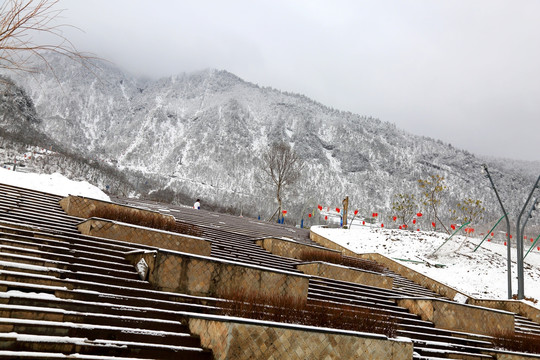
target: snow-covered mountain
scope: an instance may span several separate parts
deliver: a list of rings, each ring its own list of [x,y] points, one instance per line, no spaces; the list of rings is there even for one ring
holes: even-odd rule
[[[39,73],[13,75],[15,82],[23,88],[35,105],[38,121],[31,122],[31,126],[84,158],[104,161],[119,168],[131,177],[133,184],[145,183],[148,178],[158,182],[160,187],[227,207],[242,208],[246,213],[266,215],[275,209],[273,193],[258,180],[261,155],[270,143],[280,140],[290,143],[306,164],[304,175],[293,191],[289,191],[283,206],[298,216],[305,215],[319,204],[332,207],[340,206],[345,195],[350,197],[350,207],[359,209],[365,214],[376,212],[389,215],[393,194],[405,192],[418,192],[417,180],[435,173],[444,176],[448,188],[442,211],[443,216],[449,213],[448,209],[465,197],[481,198],[494,218],[499,212],[495,197],[481,171],[482,160],[469,153],[437,140],[413,135],[380,120],[333,109],[302,96],[251,84],[226,71],[208,70],[154,80],[138,79],[105,62],[96,62],[97,67],[86,67],[57,55],[49,55],[48,60],[53,72],[42,64]],[[498,160],[486,160],[507,206],[513,214],[520,209],[536,178],[533,171],[523,172],[521,165],[509,165]],[[2,127],[10,126],[9,117],[3,116]],[[532,168],[540,171],[540,164],[531,163]]]

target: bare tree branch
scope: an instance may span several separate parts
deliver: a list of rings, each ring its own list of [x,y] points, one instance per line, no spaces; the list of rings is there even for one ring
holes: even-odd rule
[[[51,52],[63,55],[82,64],[88,68],[92,67],[87,60],[98,58],[92,55],[79,52],[75,47],[63,34],[63,29],[71,26],[64,24],[54,24],[64,10],[55,8],[59,0],[6,0],[0,7],[0,68],[12,71],[32,72],[36,70],[29,66],[29,59],[36,56],[44,62],[51,71],[53,69],[43,55],[44,52]],[[40,34],[51,35],[53,43],[41,44],[34,42],[34,36]]]
[[[278,209],[270,219],[271,221],[277,213],[278,219],[282,212],[282,194],[286,187],[295,183],[300,177],[302,173],[303,165],[301,160],[288,144],[281,142],[273,143],[267,152],[262,155],[262,169],[268,176],[266,180],[275,186],[276,196],[278,203]]]

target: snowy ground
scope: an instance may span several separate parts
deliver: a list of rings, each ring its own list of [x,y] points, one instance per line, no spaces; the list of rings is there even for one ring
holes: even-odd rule
[[[383,229],[379,227],[359,226],[351,229],[312,227],[311,230],[357,253],[365,253],[376,252],[394,259],[415,270],[465,293],[478,298],[493,299],[506,299],[508,294],[507,273],[507,262],[506,258],[507,248],[504,244],[485,241],[477,251],[473,251],[483,238],[455,236],[433,255],[433,253],[449,237],[445,233]],[[525,259],[525,296],[540,300],[540,251],[535,247]],[[512,271],[513,277],[512,286],[513,294],[517,293],[516,264],[516,249],[512,248]],[[532,244],[528,239],[525,243],[525,252]],[[445,267],[435,266],[440,264]]]
[[[51,174],[46,174],[26,173],[0,168],[0,183],[22,187],[50,193],[62,196],[73,195],[78,195],[97,199],[110,201],[110,199],[106,194],[96,187],[86,182],[79,182],[70,180],[62,175],[57,173]]]

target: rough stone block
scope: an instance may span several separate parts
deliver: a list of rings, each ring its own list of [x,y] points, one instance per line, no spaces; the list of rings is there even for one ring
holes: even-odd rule
[[[202,346],[211,349],[216,360],[234,359],[239,360],[287,359],[292,360],[319,359],[359,359],[382,360],[411,360],[413,355],[413,347],[411,341],[388,339],[384,336],[347,332],[318,331],[313,328],[297,326],[271,326],[267,323],[262,322],[258,324],[254,321],[229,321],[225,320],[197,318],[189,318],[190,331],[200,337]]]
[[[126,258],[134,265],[143,257],[149,268],[148,281],[160,290],[202,296],[215,296],[232,291],[244,290],[249,293],[255,293],[263,295],[279,295],[292,297],[303,302],[307,301],[309,277],[305,275],[256,266],[244,265],[223,260],[177,252],[161,250],[153,252],[135,251],[128,254]]]
[[[498,332],[514,332],[514,314],[509,312],[469,305],[461,304],[442,299],[426,298],[399,298],[395,300],[399,306],[407,308],[410,312],[420,316],[422,320],[433,322],[436,327],[451,330],[474,333],[484,335],[491,335]]]
[[[311,262],[297,265],[297,269],[305,273],[305,274],[323,277],[362,284],[381,288],[392,289],[393,285],[393,280],[392,278],[382,274],[369,271],[352,268],[323,262]]]
[[[91,218],[77,225],[81,233],[88,235],[118,240],[171,250],[209,256],[211,252],[211,242],[202,238],[160,230],[142,227],[130,224],[118,222],[110,220],[97,218]]]

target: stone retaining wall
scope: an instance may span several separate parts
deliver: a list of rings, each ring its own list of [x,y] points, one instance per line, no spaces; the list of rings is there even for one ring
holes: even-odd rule
[[[148,281],[159,290],[182,293],[199,296],[208,296],[217,297],[226,292],[242,290],[263,295],[289,296],[305,303],[307,299],[309,277],[305,275],[255,266],[238,264],[233,262],[183,253],[161,250],[154,251],[135,251],[127,254],[126,258],[135,266],[143,257],[149,268]]]
[[[145,245],[166,249],[206,256],[210,256],[211,250],[211,242],[207,240],[197,237],[154,229],[142,227],[130,224],[118,222],[110,220],[97,218],[91,218],[77,225],[82,234],[118,240]]]
[[[279,359],[299,360],[312,359],[359,359],[382,360],[411,360],[413,355],[413,347],[411,341],[388,339],[384,336],[347,332],[318,331],[313,328],[305,328],[298,326],[271,326],[267,323],[257,324],[253,321],[220,320],[199,318],[189,318],[189,324],[190,332],[199,336],[203,347],[211,349],[216,360],[256,360]]]
[[[477,299],[471,298],[468,303],[474,305],[486,307],[496,309],[508,311],[518,314],[538,323],[540,323],[540,309],[539,309],[524,302],[516,300],[497,300],[481,299]]]
[[[155,211],[147,210],[125,205],[122,205],[110,202],[78,196],[71,195],[60,200],[60,204],[63,209],[68,215],[83,218],[89,218],[94,210],[98,208],[129,209],[129,210],[139,215],[144,215],[145,217],[160,218],[170,218],[174,219],[174,217],[170,215],[165,215]]]
[[[392,289],[393,285],[393,279],[385,275],[369,271],[363,270],[322,262],[310,262],[297,265],[297,269],[305,273],[306,274],[323,277],[362,284],[381,288]]]
[[[301,252],[316,251],[320,251],[320,252],[333,254],[340,253],[339,251],[332,250],[322,247],[314,246],[306,244],[303,244],[290,240],[275,238],[266,238],[264,239],[257,239],[255,243],[271,253],[279,256],[291,258],[300,259]]]
[[[486,335],[491,335],[497,332],[514,332],[514,314],[509,312],[456,303],[446,300],[430,298],[396,298],[397,306],[406,307],[410,312],[420,316],[422,320],[433,322],[436,327],[451,330]]]

